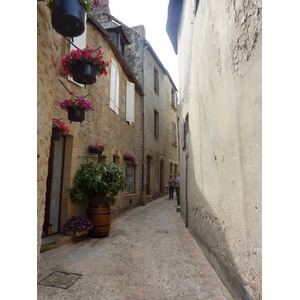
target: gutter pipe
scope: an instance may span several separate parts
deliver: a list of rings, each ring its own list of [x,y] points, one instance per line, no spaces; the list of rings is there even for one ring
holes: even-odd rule
[[[144,192],[144,165],[145,147],[145,50],[148,48],[149,44],[147,41],[144,42],[148,45],[144,48],[143,49],[143,142],[142,159],[142,192]]]

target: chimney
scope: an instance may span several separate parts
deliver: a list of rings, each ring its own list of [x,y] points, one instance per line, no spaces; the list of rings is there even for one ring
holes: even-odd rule
[[[109,1],[110,0],[100,0],[99,5],[100,6],[92,6],[91,9],[92,15],[96,16],[97,15],[104,13],[106,13],[110,14]]]

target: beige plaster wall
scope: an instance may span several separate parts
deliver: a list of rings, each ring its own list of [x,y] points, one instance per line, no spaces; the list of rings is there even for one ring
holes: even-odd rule
[[[188,208],[188,227],[195,238],[203,248],[222,279],[227,282],[227,287],[238,295],[238,287],[230,285],[228,275],[223,272],[226,268],[242,285],[247,291],[248,299],[262,299],[262,271],[261,260],[262,240],[261,221],[262,217],[261,142],[262,135],[261,112],[262,95],[261,66],[261,41],[262,35],[261,12],[261,1],[208,1],[200,2],[196,17],[193,16],[192,1],[184,1],[181,21],[178,34],[179,75],[180,87],[180,123],[189,113],[189,130],[186,149],[180,152],[181,194],[181,216],[186,221],[186,208]],[[186,187],[185,164],[185,156],[188,152],[187,207],[185,193]]]

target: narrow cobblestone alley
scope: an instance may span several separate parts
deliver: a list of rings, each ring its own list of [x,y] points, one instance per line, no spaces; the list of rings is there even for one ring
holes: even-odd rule
[[[94,239],[87,237],[80,242],[67,244],[53,250],[42,253],[39,268],[37,291],[37,299],[74,299],[129,300],[181,299],[190,300],[197,299],[210,300],[233,299],[203,255],[200,249],[186,228],[180,216],[176,211],[176,198],[170,200],[165,196],[148,204],[126,212],[120,216],[113,219],[109,236],[102,239]],[[77,274],[78,279],[67,289],[41,285],[40,282],[55,271]]]

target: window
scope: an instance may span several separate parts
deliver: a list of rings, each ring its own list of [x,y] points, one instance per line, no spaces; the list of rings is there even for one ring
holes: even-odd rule
[[[128,185],[125,190],[125,193],[134,193],[135,191],[135,168],[133,162],[127,162],[126,160],[125,173],[125,179],[128,181]]]
[[[118,66],[116,62],[112,57],[111,59],[111,71],[110,90],[110,107],[118,116],[119,112],[119,71]]]
[[[157,111],[155,109],[154,112],[154,137],[158,139],[159,137],[159,116]]]
[[[175,107],[175,98],[174,100],[175,96],[175,92],[173,88],[171,88],[171,105]]]
[[[172,144],[176,145],[176,126],[173,122],[172,125]]]
[[[159,75],[158,71],[154,66],[154,89],[155,93],[159,95]]]
[[[131,123],[131,122],[133,123],[135,119],[135,84],[128,81],[127,80],[126,87],[126,121]]]

